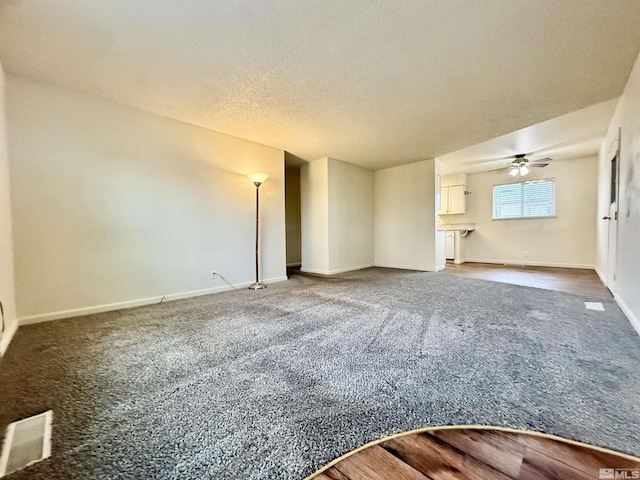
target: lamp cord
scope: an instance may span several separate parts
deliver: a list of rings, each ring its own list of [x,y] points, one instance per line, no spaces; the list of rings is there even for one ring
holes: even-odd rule
[[[225,283],[233,289],[235,290],[238,288],[236,287],[235,287],[226,280],[221,274],[217,273],[216,275],[222,279]]]

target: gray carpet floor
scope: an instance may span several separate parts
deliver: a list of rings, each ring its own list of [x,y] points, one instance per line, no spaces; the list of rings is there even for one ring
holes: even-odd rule
[[[300,274],[262,291],[242,290],[20,328],[0,365],[0,425],[52,408],[54,413],[52,458],[12,475],[11,479],[201,479],[301,479],[343,453],[382,436],[419,427],[454,424],[487,424],[546,432],[636,455],[640,454],[640,339],[613,301],[604,301],[605,312],[586,310],[581,296],[449,275],[374,268],[325,278]]]

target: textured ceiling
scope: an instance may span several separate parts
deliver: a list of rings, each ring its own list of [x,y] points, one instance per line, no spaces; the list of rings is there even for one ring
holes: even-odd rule
[[[584,157],[597,154],[615,109],[618,98],[610,100],[521,129],[438,157],[443,163],[443,174],[460,173],[460,172],[473,173],[486,171],[503,167],[512,160],[515,154],[525,154],[532,160],[549,157],[555,161],[572,158]]]
[[[630,0],[418,0],[325,0],[319,1],[191,0],[182,2],[173,0],[1,0],[0,5],[0,59],[7,71],[102,97],[140,109],[287,150],[306,160],[329,156],[375,169],[441,155],[619,96],[640,48],[640,1]]]

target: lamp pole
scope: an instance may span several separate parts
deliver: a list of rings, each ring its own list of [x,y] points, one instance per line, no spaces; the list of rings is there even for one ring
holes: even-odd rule
[[[255,290],[267,288],[266,286],[259,281],[259,188],[268,177],[268,175],[260,172],[254,172],[246,175],[256,187],[256,211],[255,234],[255,282],[248,287],[250,289]]]

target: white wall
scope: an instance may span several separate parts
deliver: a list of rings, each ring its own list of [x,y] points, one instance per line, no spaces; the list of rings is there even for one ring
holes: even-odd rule
[[[598,216],[606,215],[609,191],[609,161],[608,148],[616,137],[619,128],[621,127],[619,213],[615,288],[614,295],[619,304],[636,329],[640,333],[640,254],[640,55],[634,66],[624,91],[617,106],[601,149],[600,164],[600,173],[598,191],[600,195]],[[606,221],[599,224],[598,243],[598,267],[602,275],[607,275],[606,252]]]
[[[467,185],[467,173],[459,173],[457,174],[445,175],[441,177],[441,187],[451,186],[456,185]]]
[[[465,239],[466,261],[593,268],[595,261],[596,213],[598,164],[596,156],[576,159],[552,161],[546,168],[533,168],[525,179],[556,178],[556,218],[492,220],[492,190],[494,185],[513,182],[513,178],[500,171],[467,175],[467,190],[471,192],[467,197],[467,213],[463,215],[439,215],[439,223],[475,223],[476,230]]]
[[[431,159],[410,164],[374,171],[375,213],[375,266],[435,271],[438,266],[439,257],[436,246],[436,188],[438,188],[439,161]]]
[[[446,266],[446,243],[445,232],[436,232],[436,241],[435,245],[436,251],[436,271],[444,270]]]
[[[300,185],[300,166],[287,166],[286,167],[285,206],[286,228],[286,258],[287,266],[296,266],[301,264],[301,208]]]
[[[328,167],[329,171],[329,270],[331,274],[374,266],[374,171],[333,159],[329,159]]]
[[[323,158],[301,165],[301,204],[302,270],[314,273],[325,273],[330,270],[329,261],[329,209],[328,186],[328,158]]]
[[[372,266],[374,261],[373,232],[373,171],[331,158],[324,158],[301,165],[302,231],[302,271],[324,274],[333,274]]]
[[[250,171],[264,171],[271,176],[260,189],[262,218],[261,241],[262,279],[285,279],[284,156],[283,151],[114,104],[110,102],[8,74],[7,81],[7,110],[18,316],[26,323],[159,300],[160,296],[177,297],[224,287],[222,281],[209,278],[213,268],[234,284],[251,283],[254,273],[255,188],[243,174]]]
[[[5,111],[5,74],[0,63],[0,299],[4,312],[4,331],[0,338],[0,356],[4,353],[18,325],[16,314],[12,235],[12,219],[10,201],[10,186]]]

